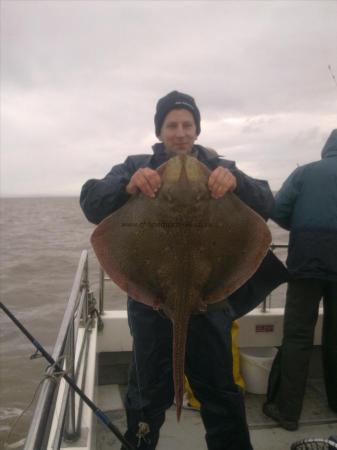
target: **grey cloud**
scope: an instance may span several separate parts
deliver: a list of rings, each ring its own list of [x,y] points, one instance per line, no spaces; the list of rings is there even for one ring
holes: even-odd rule
[[[337,75],[337,34],[335,23],[337,2],[254,2],[164,1],[92,2],[14,1],[2,3],[1,57],[2,123],[1,163],[3,172],[2,193],[7,194],[41,191],[48,193],[62,192],[77,195],[85,178],[102,176],[115,164],[125,159],[127,154],[148,152],[150,144],[154,141],[153,116],[157,99],[174,88],[193,94],[200,108],[203,121],[200,142],[214,147],[255,176],[268,177],[274,187],[278,187],[297,162],[301,164],[319,156],[319,144],[336,124],[337,89],[326,67],[330,64]]]

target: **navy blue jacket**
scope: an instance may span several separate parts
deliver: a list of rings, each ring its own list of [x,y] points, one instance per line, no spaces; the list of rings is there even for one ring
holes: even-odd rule
[[[282,227],[290,231],[288,256],[287,263],[289,271],[294,278],[316,278],[337,281],[337,129],[334,129],[329,137],[322,151],[322,159],[299,167],[289,176],[275,197],[275,205],[271,218]]]
[[[130,196],[124,189],[129,182],[131,177],[139,168],[148,167],[155,169],[168,160],[163,144],[157,144],[153,146],[154,155],[134,155],[127,158],[124,163],[114,166],[111,170],[102,180],[92,179],[87,181],[83,186],[80,199],[81,206],[88,220],[93,223],[97,224],[114,211],[118,209],[127,201]],[[254,179],[246,175],[237,168],[234,162],[222,159],[214,152],[210,151],[200,145],[195,145],[194,148],[196,150],[197,158],[211,170],[219,166],[227,167],[237,179],[237,187],[234,193],[244,202],[266,219],[269,218],[273,206],[274,200],[267,181]]]
[[[84,185],[81,192],[80,203],[85,215],[90,222],[97,224],[110,214],[121,207],[131,196],[124,190],[129,182],[131,177],[139,168],[148,167],[155,169],[168,160],[163,144],[154,144],[153,149],[153,155],[134,155],[127,158],[124,163],[114,166],[111,170],[102,180],[94,179],[88,180]],[[222,159],[216,153],[196,144],[194,149],[199,160],[212,170],[219,166],[227,167],[237,179],[237,187],[234,193],[244,202],[265,219],[269,217],[273,207],[274,200],[267,181],[254,179],[246,175],[237,168],[234,162]],[[287,275],[283,266],[272,253],[268,253],[267,257],[255,275],[241,288],[233,295],[234,303],[230,307],[231,315],[236,318],[248,312],[260,303],[270,291],[286,280]]]

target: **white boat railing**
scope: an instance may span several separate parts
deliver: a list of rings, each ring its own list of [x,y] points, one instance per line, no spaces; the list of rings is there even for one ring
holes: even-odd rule
[[[80,387],[84,385],[85,377],[85,370],[80,381],[78,380],[79,368],[83,363],[84,368],[92,319],[92,314],[95,302],[92,294],[89,290],[88,271],[88,253],[85,249],[81,255],[70,295],[52,355],[53,359],[61,365],[68,375],[72,377]],[[42,384],[31,423],[24,446],[24,450],[46,450],[48,443],[50,430],[55,408],[55,400],[59,385],[55,380],[57,376],[52,366],[47,369],[47,374]],[[66,440],[73,441],[79,438],[81,426],[81,413],[82,407],[78,408],[76,414],[75,401],[75,392],[67,386],[63,401],[57,429],[54,437],[53,450],[59,450],[63,436]],[[75,350],[79,328],[84,328],[85,337],[75,365]]]

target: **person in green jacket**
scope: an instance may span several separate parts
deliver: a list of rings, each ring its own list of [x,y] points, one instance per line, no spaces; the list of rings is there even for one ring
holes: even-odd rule
[[[337,129],[333,130],[322,151],[322,159],[297,168],[287,179],[276,196],[274,209],[270,217],[282,227],[290,231],[287,264],[291,279],[288,285],[285,310],[283,338],[282,345],[274,361],[270,375],[267,401],[263,407],[264,413],[275,420],[286,430],[297,430],[305,392],[310,358],[313,345],[314,332],[319,312],[320,302],[323,298],[324,313],[322,343],[324,378],[328,402],[331,409],[337,413]]]

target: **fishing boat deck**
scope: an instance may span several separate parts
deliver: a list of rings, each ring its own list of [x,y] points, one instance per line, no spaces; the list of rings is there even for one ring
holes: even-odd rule
[[[252,443],[255,450],[270,450],[272,445],[273,450],[288,450],[293,442],[307,438],[326,438],[337,433],[337,415],[328,408],[322,372],[320,340],[321,330],[321,316],[315,334],[315,344],[310,364],[309,375],[301,419],[298,430],[291,432],[285,430],[280,427],[271,419],[265,416],[262,411],[262,406],[266,399],[265,395],[245,393],[245,402]],[[126,311],[106,311],[102,318],[105,323],[104,331],[98,338],[98,347],[100,351],[98,373],[98,385],[96,395],[99,406],[123,432],[126,428],[125,416],[123,408],[123,399],[126,386],[128,362],[131,356],[130,352],[132,343],[126,324]],[[204,435],[204,429],[199,412],[191,409],[183,408],[181,419],[177,424],[175,406],[167,411],[166,420],[161,432],[158,450],[166,450],[174,448],[176,450],[206,450],[206,445]],[[282,333],[283,309],[275,308],[264,314],[257,310],[240,319],[239,330],[245,329],[244,335],[238,335],[238,343],[240,347],[247,347],[251,341],[259,345],[265,345],[266,339],[271,346],[280,344]],[[97,433],[96,450],[112,450],[121,448],[115,437],[102,423],[97,423]],[[256,333],[256,323],[260,326],[266,325],[268,331],[273,324],[273,333]],[[114,335],[113,344],[111,340],[112,332]]]
[[[271,446],[275,450],[288,450],[293,442],[307,438],[326,438],[337,433],[337,415],[328,409],[322,379],[309,379],[303,411],[298,431],[290,432],[282,429],[262,413],[262,405],[265,400],[265,395],[245,394],[246,408],[252,443],[255,450],[270,450]],[[198,411],[183,409],[180,422],[177,424],[175,407],[174,406],[167,411],[166,420],[161,432],[158,450],[168,450],[173,448],[177,450],[206,450],[203,425]],[[120,430],[125,430],[126,424],[122,402],[122,398],[125,390],[125,385],[108,385],[98,387],[98,403],[107,414],[114,424],[118,426]],[[97,433],[96,450],[110,450],[119,449],[120,445],[114,435],[100,423],[97,423]]]
[[[272,442],[273,450],[288,450],[293,442],[307,438],[326,438],[337,433],[337,415],[328,408],[322,373],[320,345],[316,345],[312,355],[306,392],[302,415],[298,430],[291,432],[285,430],[280,427],[271,419],[265,416],[262,411],[262,406],[266,399],[265,395],[246,393],[245,398],[247,417],[253,445],[255,450],[270,450]],[[111,336],[110,325],[114,327],[114,344],[104,338],[104,331],[98,339],[100,348],[98,385],[96,395],[99,406],[122,431],[126,429],[125,415],[123,408],[123,399],[126,386],[122,381],[127,379],[127,367],[131,352],[131,338],[125,325],[126,311],[106,311],[103,317],[106,336]],[[167,411],[166,420],[161,432],[158,450],[167,450],[173,448],[177,450],[205,450],[204,428],[198,411],[184,408],[182,413],[181,420],[177,423],[175,406]],[[281,310],[275,309],[268,313],[253,312],[246,316],[240,325],[245,331],[244,336],[239,337],[238,341],[241,346],[245,347],[252,337],[257,319],[260,326],[273,324],[273,332],[267,338],[271,346],[280,344],[283,316]],[[97,433],[96,450],[120,449],[120,445],[114,435],[101,424],[97,423]],[[321,330],[319,322],[315,340],[319,344]],[[266,339],[266,335],[252,339],[255,343]],[[113,349],[118,351],[109,353]]]

